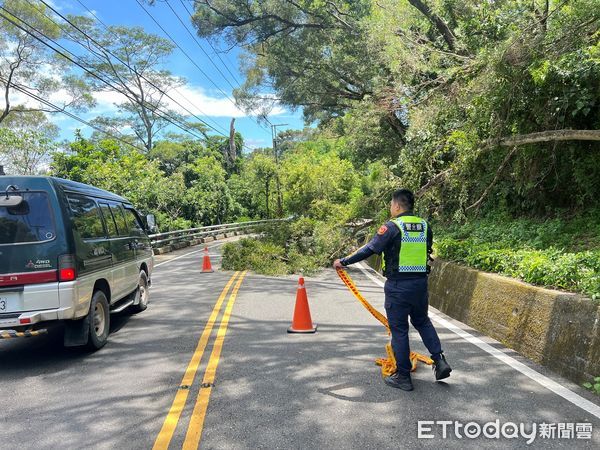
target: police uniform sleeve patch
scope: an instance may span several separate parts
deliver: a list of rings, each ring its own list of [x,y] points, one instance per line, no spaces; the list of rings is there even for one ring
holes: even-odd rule
[[[385,225],[383,225],[378,229],[377,233],[378,235],[382,235],[386,233],[388,229],[389,228]]]

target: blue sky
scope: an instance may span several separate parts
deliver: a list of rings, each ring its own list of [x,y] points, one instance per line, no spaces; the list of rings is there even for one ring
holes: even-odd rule
[[[254,118],[235,108],[230,99],[233,99],[231,85],[224,79],[219,70],[223,73],[235,88],[238,84],[224,67],[207,41],[197,37],[190,21],[189,14],[182,4],[181,0],[168,0],[203,48],[212,58],[208,59],[163,0],[158,0],[154,6],[144,5],[153,16],[193,60],[207,76],[202,73],[179,49],[175,48],[166,68],[177,76],[184,77],[187,81],[186,85],[178,89],[173,95],[181,104],[209,123],[225,133],[229,128],[231,117],[236,116],[236,129],[243,134],[247,147],[271,146],[271,131],[268,125],[259,126]],[[135,0],[78,0],[107,25],[141,26],[147,32],[166,37],[163,32]],[[293,112],[280,107],[275,109],[268,119],[274,124],[289,124],[278,128],[279,132],[286,129],[302,129],[304,125],[301,116],[301,111]],[[113,101],[120,101],[114,93],[102,93],[97,96],[98,106],[79,116],[90,119],[100,114],[109,115],[114,112]],[[76,0],[54,0],[50,3],[63,14],[92,15]],[[243,82],[244,78],[238,69],[239,48],[233,48],[220,56],[238,81]],[[61,128],[61,137],[71,139],[75,128],[87,128],[73,120],[63,116],[52,119]],[[189,0],[183,0],[187,9],[192,10],[193,1]],[[221,50],[229,48],[224,42],[214,47]]]

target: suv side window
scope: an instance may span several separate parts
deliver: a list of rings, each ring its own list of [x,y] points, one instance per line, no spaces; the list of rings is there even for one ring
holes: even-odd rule
[[[125,208],[125,212],[126,218],[131,234],[137,236],[142,236],[144,233],[143,227],[137,215],[133,210],[129,208]]]
[[[106,203],[99,203],[108,231],[109,237],[118,237],[118,229],[108,204]]]
[[[105,237],[106,235],[100,214],[100,212],[94,200],[85,197],[77,196],[68,196],[68,202],[71,212],[74,227],[82,239],[92,239]]]
[[[119,205],[115,204],[110,204],[110,208],[113,214],[120,236],[128,236],[129,234],[128,226],[122,209]]]

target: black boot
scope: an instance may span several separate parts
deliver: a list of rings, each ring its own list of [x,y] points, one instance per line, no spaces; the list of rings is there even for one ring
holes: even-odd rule
[[[393,374],[384,378],[384,382],[389,386],[407,391],[412,391],[413,387],[410,374],[403,374],[398,371]]]
[[[450,366],[447,362],[444,355],[441,353],[438,359],[434,360],[433,367],[435,374],[436,381],[438,381],[449,377],[452,370]]]

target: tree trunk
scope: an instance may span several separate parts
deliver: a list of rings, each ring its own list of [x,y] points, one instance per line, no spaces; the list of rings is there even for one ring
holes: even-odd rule
[[[236,119],[232,117],[230,125],[229,146],[229,157],[231,161],[232,165],[235,162],[237,155],[235,140],[235,128],[234,124]]]
[[[267,218],[270,218],[269,201],[269,195],[270,181],[268,178],[265,184],[265,190],[266,204],[266,208]]]
[[[0,116],[0,123],[6,119],[10,112],[10,98],[9,94],[13,76],[16,69],[11,65],[11,69],[7,81],[6,79],[5,94],[5,107],[1,115]]]
[[[283,216],[283,211],[281,186],[280,181],[279,175],[276,175],[276,179],[277,197],[277,217],[280,218]]]
[[[420,0],[409,0],[409,3],[417,9],[433,24],[443,37],[451,51],[456,51],[456,38],[453,33],[443,19],[433,12],[429,6]]]

